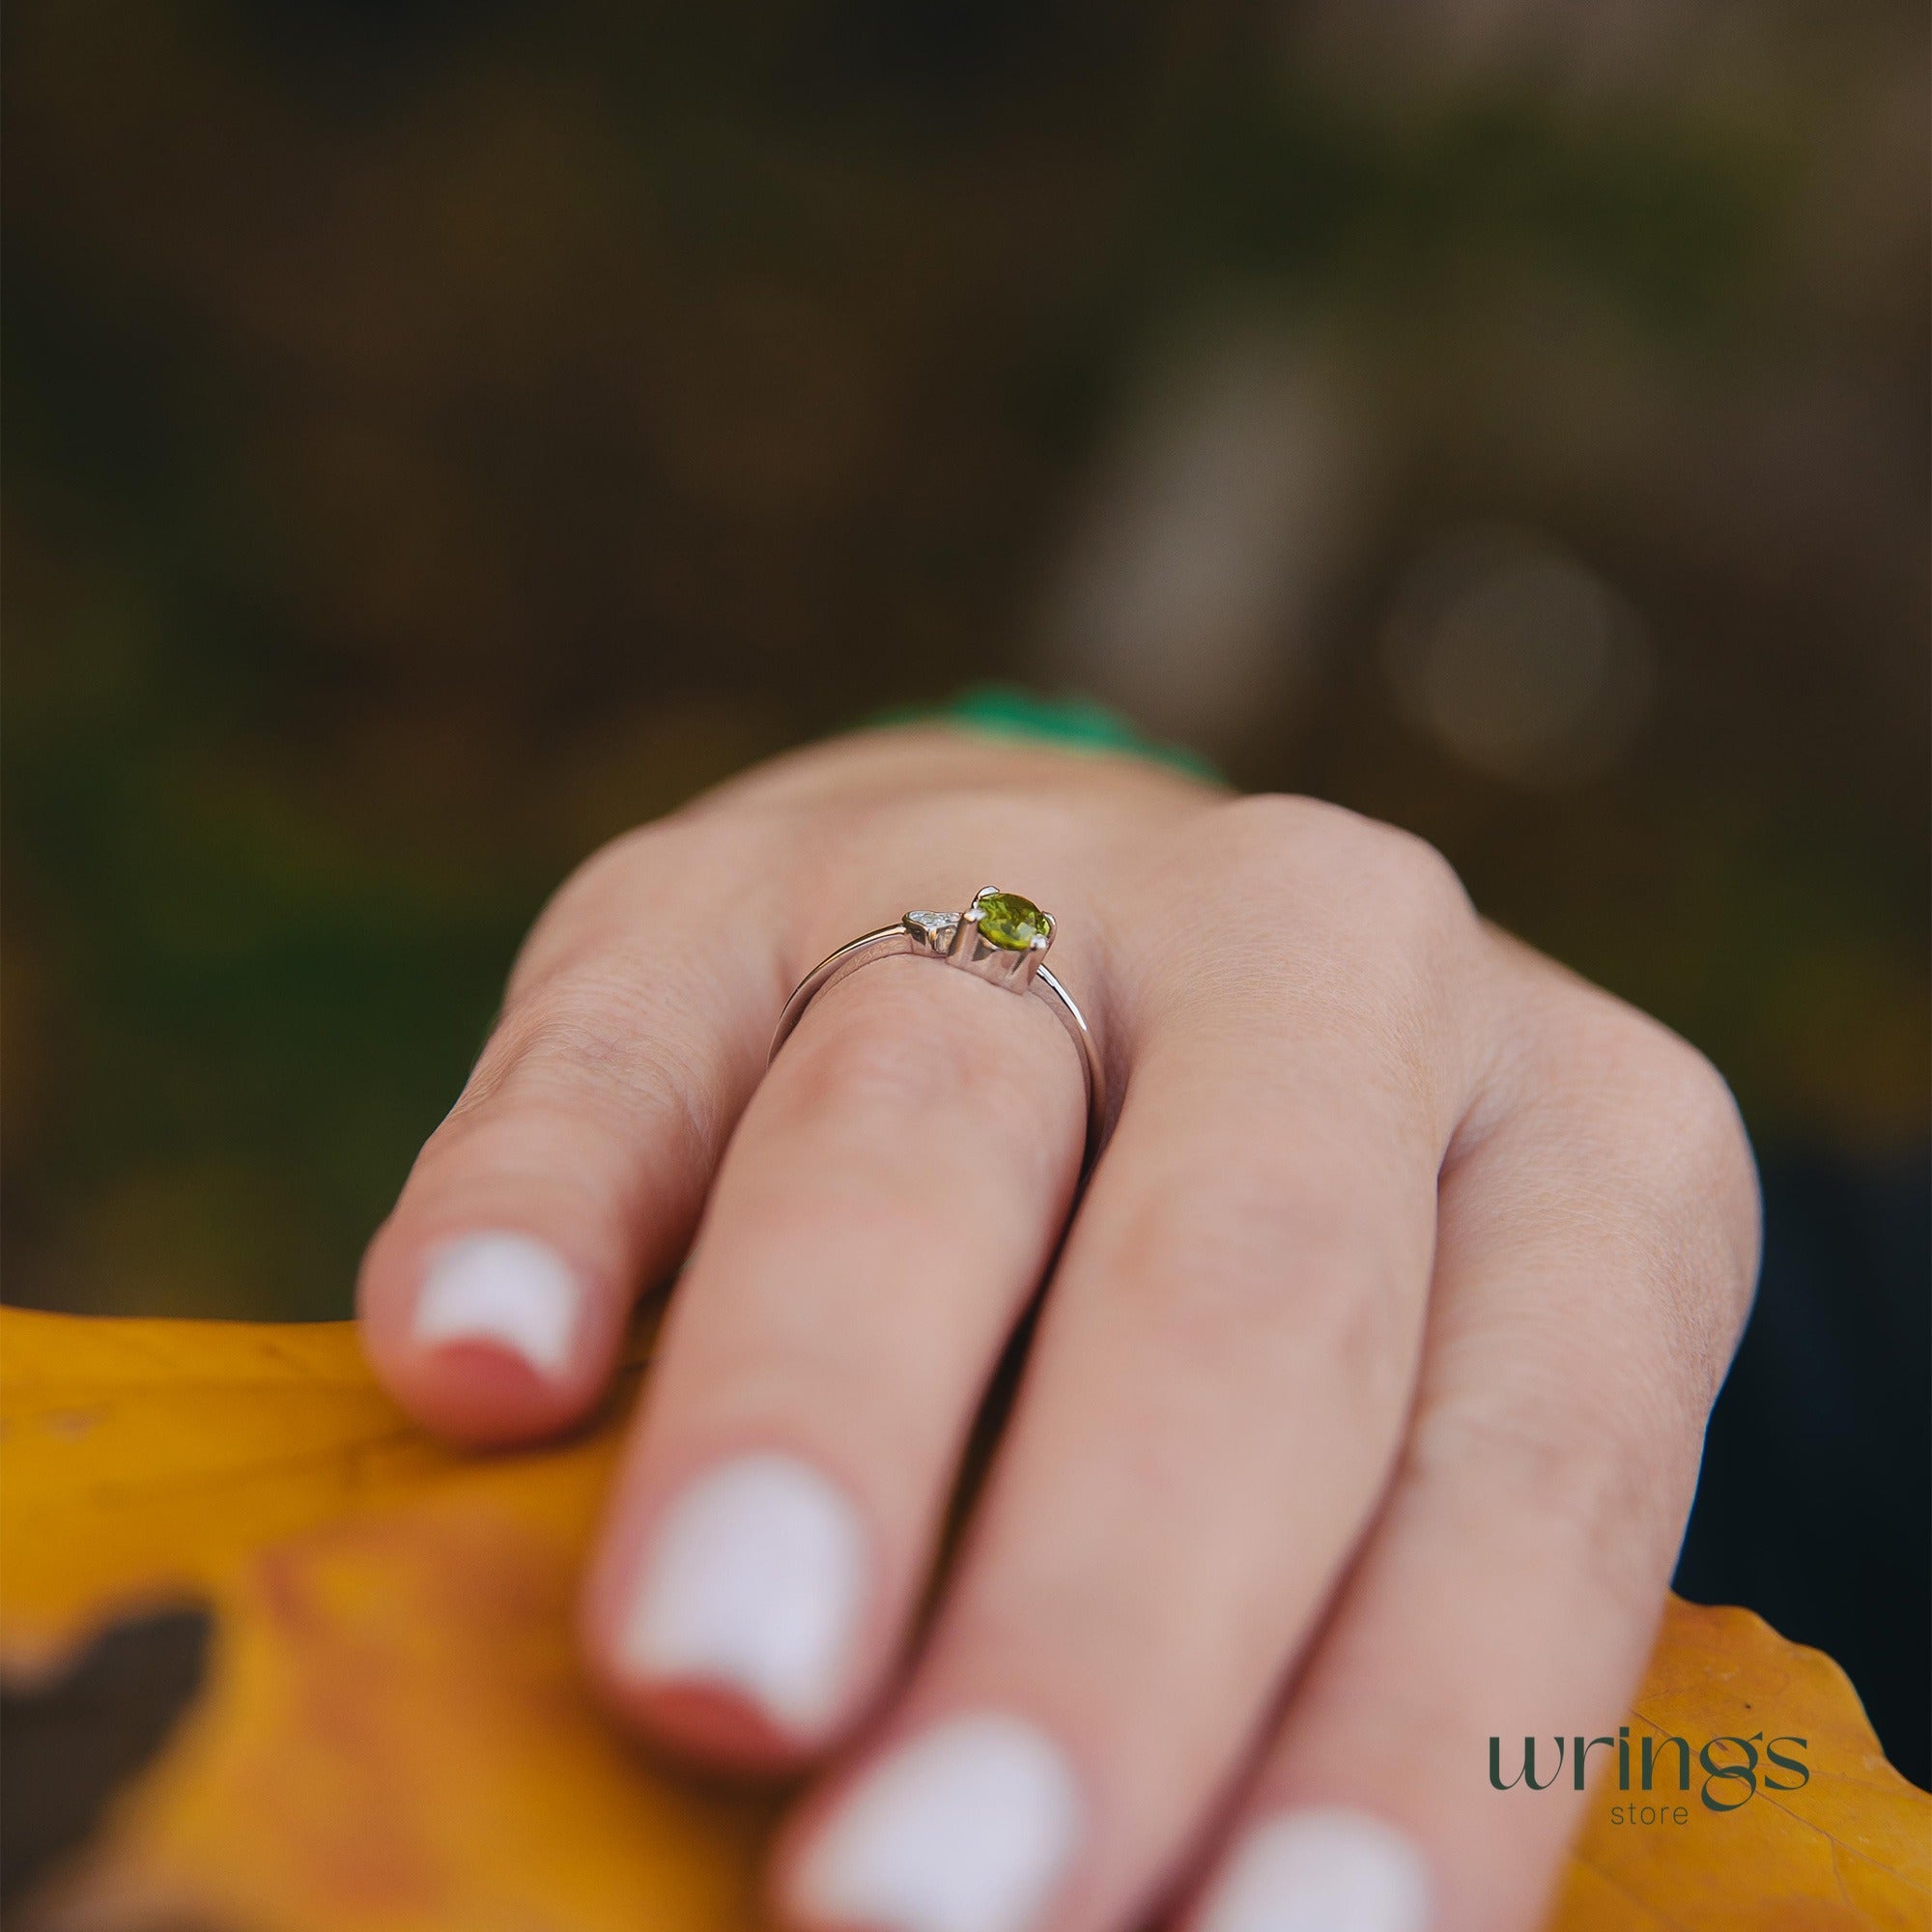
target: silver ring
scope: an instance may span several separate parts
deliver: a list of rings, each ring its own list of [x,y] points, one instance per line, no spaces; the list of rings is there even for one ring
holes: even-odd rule
[[[812,999],[850,974],[878,960],[904,955],[930,957],[1019,993],[1037,991],[1059,1019],[1079,1051],[1087,1091],[1086,1162],[1091,1165],[1104,1124],[1106,1090],[1104,1068],[1095,1040],[1076,1002],[1042,961],[1052,942],[1054,920],[1023,896],[986,887],[961,914],[908,910],[897,923],[866,934],[839,948],[811,970],[792,992],[779,1019],[768,1056],[768,1065],[793,1032]]]

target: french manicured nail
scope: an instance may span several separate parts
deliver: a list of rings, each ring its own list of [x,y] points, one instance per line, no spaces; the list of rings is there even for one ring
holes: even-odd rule
[[[460,1342],[490,1343],[517,1354],[547,1378],[554,1377],[566,1367],[582,1306],[582,1288],[571,1269],[552,1248],[526,1236],[505,1232],[483,1232],[449,1242],[431,1253],[414,1311],[413,1331],[416,1341],[431,1346]]]
[[[839,1490],[801,1460],[776,1453],[755,1453],[730,1460],[696,1479],[678,1496],[656,1530],[621,1639],[620,1662],[627,1675],[645,1681],[720,1685],[739,1693],[789,1731],[814,1732],[836,1714],[866,1584],[866,1536],[856,1509]]]
[[[1196,1922],[1197,1932],[1424,1932],[1430,1915],[1427,1866],[1419,1851],[1399,1832],[1366,1813],[1341,1808],[1311,1808],[1279,1816],[1249,1831]]]
[[[1009,1716],[988,1713],[947,1719],[884,1760],[850,1793],[806,1857],[796,1887],[797,1901],[813,1921],[867,1928],[867,1932],[1023,1932],[1038,1919],[1076,1850],[1081,1804],[1073,1775],[1061,1751],[1037,1728]]]

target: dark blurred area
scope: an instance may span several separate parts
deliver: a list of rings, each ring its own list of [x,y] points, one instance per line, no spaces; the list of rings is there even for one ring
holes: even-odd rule
[[[72,1310],[253,1317],[341,1316],[360,1246],[486,1028],[513,945],[548,891],[593,844],[778,748],[985,678],[1083,693],[1197,748],[1236,781],[1314,791],[1413,828],[1447,851],[1489,913],[1700,1044],[1725,1069],[1764,1152],[1776,1268],[1808,1269],[1854,1330],[1921,1309],[1928,1100],[1926,19],[1908,5],[1816,0],[692,7],[27,1],[5,29],[6,1292]],[[1845,1480],[1912,1506],[1869,1457],[1856,1383],[1812,1476]],[[1908,1463],[1924,1434],[1924,1353],[1887,1358]],[[1907,1642],[1922,1640],[1923,1515],[1899,1522]],[[1794,1634],[1836,1646],[1829,1606],[1752,1599]],[[1781,1230],[1841,1228],[1787,1266]]]

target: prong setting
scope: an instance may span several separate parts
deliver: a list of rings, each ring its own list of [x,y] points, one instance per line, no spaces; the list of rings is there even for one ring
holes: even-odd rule
[[[874,960],[909,955],[940,959],[1015,992],[1038,994],[1067,1032],[1080,1056],[1088,1098],[1086,1166],[1091,1168],[1104,1136],[1107,1120],[1107,1071],[1091,1029],[1072,995],[1043,961],[1054,936],[1054,919],[1025,897],[988,887],[960,914],[910,909],[893,924],[860,935],[825,957],[794,988],[778,1019],[767,1060],[775,1059],[815,996]]]
[[[960,914],[953,929],[946,956],[953,964],[970,968],[982,949],[978,928],[980,915],[978,899]]]
[[[981,890],[960,916],[945,952],[949,962],[990,981],[1020,992],[1028,989],[1052,941],[1053,919],[1026,898],[990,886]]]

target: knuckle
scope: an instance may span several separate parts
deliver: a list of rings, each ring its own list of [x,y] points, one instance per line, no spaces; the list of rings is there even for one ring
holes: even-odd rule
[[[1360,857],[1361,875],[1375,887],[1379,905],[1421,952],[1435,951],[1449,941],[1465,939],[1477,930],[1476,914],[1459,874],[1444,855],[1426,839],[1396,828],[1377,827],[1379,836]]]
[[[1549,1089],[1587,1114],[1586,1140],[1597,1145],[1599,1172],[1646,1208],[1655,1258],[1650,1272],[1668,1304],[1674,1327],[1706,1369],[1719,1378],[1754,1293],[1760,1238],[1760,1202],[1755,1164],[1737,1103],[1722,1075],[1708,1058],[1663,1025],[1604,993],[1587,988],[1574,997],[1558,1038],[1562,1065],[1553,1070]]]
[[[1399,895],[1437,909],[1460,908],[1467,902],[1459,875],[1444,855],[1425,838],[1405,829],[1373,821],[1357,820],[1363,829],[1355,858],[1365,870]]]
[[[1238,881],[1251,883],[1271,896],[1284,888],[1299,896],[1318,882],[1331,903],[1339,891],[1373,912],[1378,923],[1391,921],[1423,937],[1474,923],[1473,910],[1458,874],[1445,857],[1423,838],[1326,802],[1295,795],[1257,794],[1227,802],[1208,816],[1225,863]]]
[[[1750,1163],[1747,1138],[1734,1095],[1724,1076],[1702,1052],[1670,1034],[1661,1054],[1660,1081],[1667,1094],[1679,1143],[1700,1170],[1719,1179]]]
[[[645,875],[664,873],[689,837],[676,821],[658,821],[619,834],[582,859],[557,887],[540,917],[539,926],[613,904],[629,904],[634,898],[638,881]]]
[[[1664,1025],[1600,989],[1566,980],[1561,986],[1555,1025],[1548,1037],[1548,1068],[1558,1089],[1595,1093],[1608,1108],[1637,1116],[1673,1169],[1690,1157],[1711,1168],[1734,1157],[1747,1147],[1741,1118],[1727,1083],[1710,1060]]]
[[[636,951],[639,934],[649,930],[653,915],[667,897],[716,905],[724,879],[746,907],[744,931],[769,931],[776,925],[775,883],[786,874],[781,846],[786,828],[749,812],[707,810],[700,805],[625,832],[595,850],[566,876],[540,912],[511,970],[509,995],[513,999],[550,980],[595,970],[589,963],[602,952]]]
[[[1230,849],[1277,858],[1284,853],[1297,853],[1325,835],[1332,824],[1356,817],[1345,810],[1307,796],[1280,793],[1250,793],[1224,801],[1210,814],[1212,836],[1226,842]]]
[[[647,976],[624,972],[622,958],[604,958],[597,969],[564,970],[512,995],[449,1121],[454,1126],[507,1105],[567,1108],[582,1115],[633,1118],[641,1112],[671,1111],[694,1143],[709,1140],[714,1100],[692,1042],[702,1037],[699,1015],[680,1010],[676,993],[661,985],[646,992]]]
[[[1311,879],[1348,861],[1350,853],[1372,847],[1382,828],[1351,811],[1318,799],[1293,794],[1256,793],[1228,800],[1208,812],[1200,830],[1223,867],[1239,881],[1266,894],[1302,890]]]
[[[1482,960],[1480,923],[1454,869],[1427,841],[1335,806],[1302,798],[1261,795],[1215,808],[1218,877],[1227,923],[1255,968],[1235,983],[1235,998],[1255,1003],[1289,1038],[1345,1037],[1360,1047],[1410,1115],[1434,1136],[1460,1076],[1465,991]],[[1209,984],[1206,962],[1183,951],[1171,970],[1175,986],[1187,998],[1223,997],[1227,975]]]
[[[1739,1250],[1749,1258],[1745,1273],[1754,1275],[1760,1207],[1755,1162],[1734,1095],[1720,1073],[1703,1054],[1677,1041],[1673,1067],[1668,1074],[1674,1142],[1682,1151],[1682,1165],[1690,1193],[1716,1205]]]

